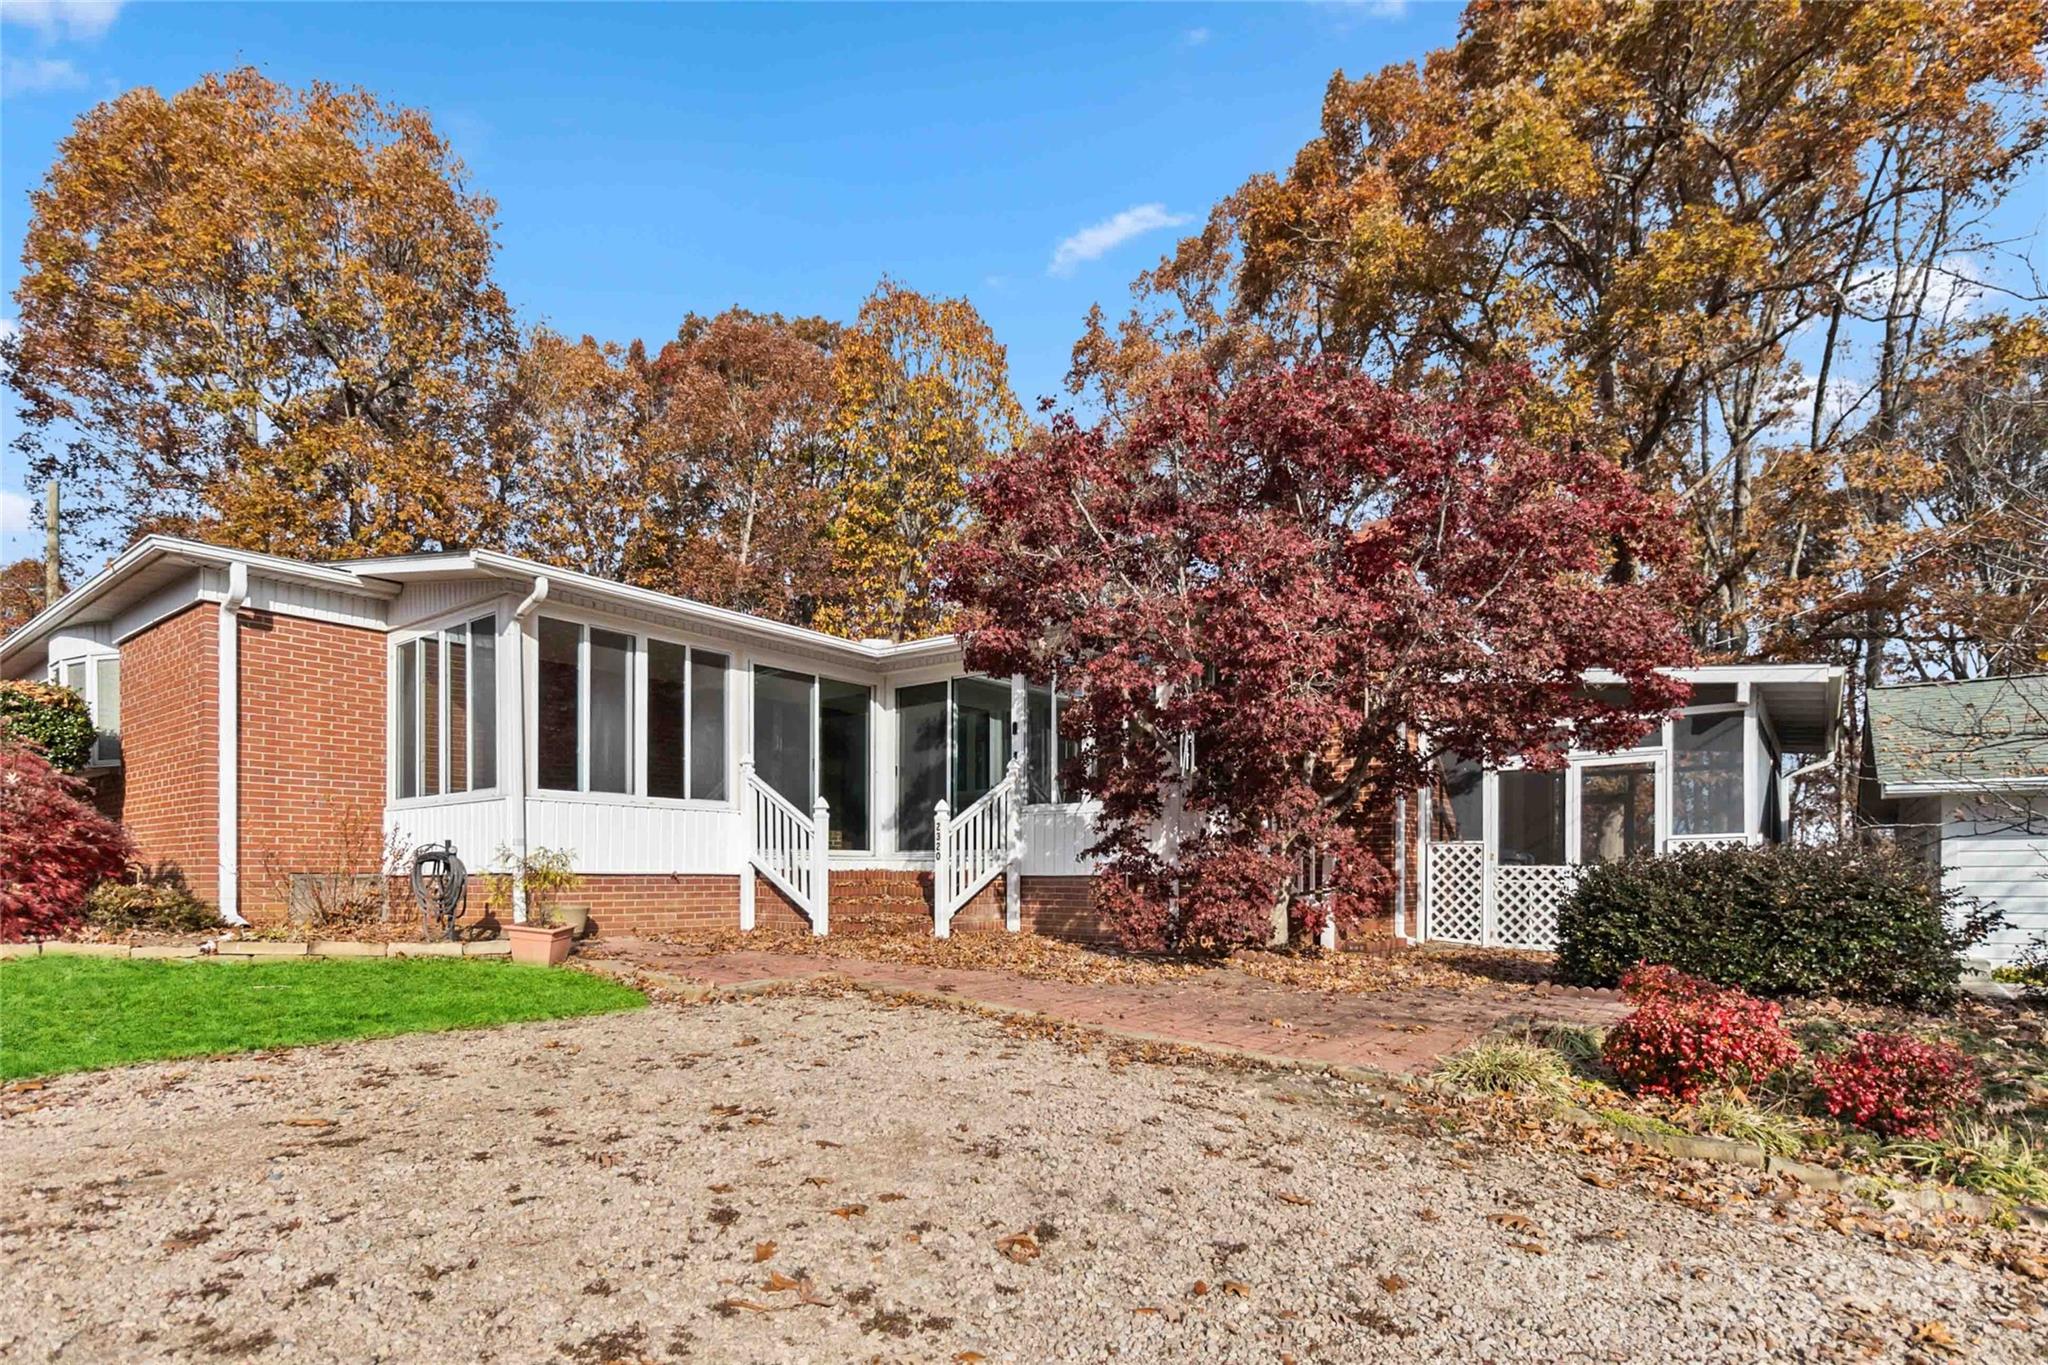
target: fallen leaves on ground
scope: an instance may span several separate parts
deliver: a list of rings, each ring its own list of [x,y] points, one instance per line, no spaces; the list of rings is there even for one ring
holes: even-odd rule
[[[1041,1247],[1032,1233],[1025,1231],[998,1238],[995,1244],[998,1252],[1014,1263],[1024,1264],[1036,1260],[1041,1254]]]
[[[777,1249],[777,1244],[771,1240],[756,1243],[753,1252],[753,1259],[755,1263],[765,1262],[773,1256]]]

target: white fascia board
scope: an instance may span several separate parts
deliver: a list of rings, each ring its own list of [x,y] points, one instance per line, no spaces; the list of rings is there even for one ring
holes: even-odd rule
[[[1690,683],[1738,682],[1769,683],[1839,683],[1845,674],[1840,665],[1822,664],[1773,663],[1769,664],[1734,664],[1662,669],[1657,671]],[[1592,669],[1582,675],[1586,682],[1596,684],[1620,683],[1624,680],[1620,674],[1604,669]]]
[[[1977,795],[2016,792],[2048,791],[2048,774],[2043,776],[1988,779],[1961,779],[1880,784],[1885,799],[1902,796]]]
[[[240,561],[260,576],[295,581],[376,598],[394,598],[400,590],[397,585],[364,580],[346,567],[295,560],[259,552],[239,551],[172,536],[150,535],[136,542],[83,584],[52,603],[0,643],[0,669],[11,658],[41,642],[53,630],[78,617],[114,587],[139,570],[162,558],[197,567],[224,567]]]

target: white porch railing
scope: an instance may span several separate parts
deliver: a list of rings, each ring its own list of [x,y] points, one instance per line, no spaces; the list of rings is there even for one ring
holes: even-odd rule
[[[1676,853],[1689,848],[1711,849],[1709,848],[1747,846],[1753,842],[1750,836],[1742,833],[1719,833],[1694,835],[1670,835],[1666,841],[1666,853]]]
[[[758,777],[751,762],[742,763],[743,802],[748,818],[749,862],[809,917],[814,935],[825,936],[829,928],[828,802],[819,795],[809,816]],[[743,886],[743,928],[753,928],[750,881]]]
[[[949,938],[951,918],[978,892],[998,875],[1011,871],[1019,852],[1021,838],[1021,765],[1013,760],[999,783],[955,817],[943,799],[934,807],[934,934],[940,938]],[[1015,896],[1008,898],[1014,910]]]

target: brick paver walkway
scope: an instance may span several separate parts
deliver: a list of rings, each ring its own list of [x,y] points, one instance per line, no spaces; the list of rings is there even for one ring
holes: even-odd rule
[[[770,981],[841,977],[872,987],[940,993],[998,1010],[1035,1013],[1069,1023],[1177,1043],[1228,1047],[1290,1060],[1334,1063],[1391,1072],[1418,1071],[1503,1024],[1536,1020],[1606,1026],[1626,1012],[1614,993],[1545,987],[1478,986],[1462,989],[1399,988],[1365,994],[1328,993],[1281,986],[1224,968],[1192,980],[1151,985],[1078,985],[992,971],[925,967],[857,958],[741,951],[705,955],[671,944],[622,938],[593,945],[597,955],[708,986],[734,987]]]

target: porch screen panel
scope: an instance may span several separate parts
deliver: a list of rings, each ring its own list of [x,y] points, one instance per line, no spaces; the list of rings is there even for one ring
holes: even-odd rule
[[[448,695],[449,761],[448,790],[451,794],[470,790],[469,751],[468,741],[470,722],[469,700],[470,662],[465,632],[458,628],[449,633],[446,644],[447,691]]]
[[[1564,814],[1565,773],[1514,770],[1498,773],[1499,831],[1498,855],[1500,863],[1515,865],[1556,865],[1565,863]]]
[[[470,708],[472,741],[471,768],[472,789],[491,790],[497,786],[497,706],[496,626],[495,617],[486,616],[470,623]]]
[[[398,649],[398,704],[400,719],[397,727],[399,742],[398,796],[402,799],[418,796],[418,764],[419,756],[417,718],[419,713],[420,695],[417,646],[409,641]]]
[[[1655,765],[1588,766],[1581,771],[1581,863],[1590,865],[1618,861],[1626,857],[1655,852]]]
[[[1738,711],[1678,717],[1673,726],[1672,832],[1677,835],[1733,834],[1743,833],[1744,749],[1743,717]]]
[[[633,636],[594,628],[589,631],[589,791],[623,793],[631,791],[631,750],[629,738]]]
[[[686,795],[686,753],[685,714],[688,665],[688,648],[660,640],[648,640],[646,729],[648,796],[680,799]]]
[[[543,617],[538,625],[538,664],[536,721],[537,743],[537,781],[539,788],[572,791],[579,787],[578,754],[580,713],[578,691],[578,653],[581,631],[577,624]]]
[[[421,670],[423,701],[423,773],[422,794],[429,796],[438,795],[441,790],[442,731],[441,718],[441,667],[438,641],[431,636],[417,641],[422,660]]]
[[[1431,837],[1450,842],[1477,842],[1483,840],[1483,767],[1476,761],[1456,755],[1446,754],[1440,758],[1440,798],[1437,804],[1437,819]]]
[[[1028,763],[1028,802],[1034,804],[1050,803],[1056,799],[1055,748],[1054,744],[1052,696],[1049,689],[1033,687],[1027,693],[1029,758]]]
[[[900,850],[931,852],[934,847],[933,808],[946,794],[948,686],[942,682],[899,688],[895,694],[897,707],[899,795],[896,820]]]
[[[819,679],[819,777],[821,790],[828,803],[829,846],[834,849],[865,850],[871,847],[869,783],[870,761],[869,711],[871,690],[865,686],[828,679]]]
[[[1008,686],[974,678],[958,678],[953,683],[953,777],[950,803],[956,812],[972,804],[1000,781],[1011,756],[1009,727],[1010,695]]]
[[[807,814],[813,808],[811,707],[812,677],[767,666],[757,666],[755,673],[754,762],[761,779],[789,801]]]
[[[727,707],[726,692],[729,661],[726,655],[698,650],[692,652],[690,730],[690,796],[696,800],[727,800]]]

